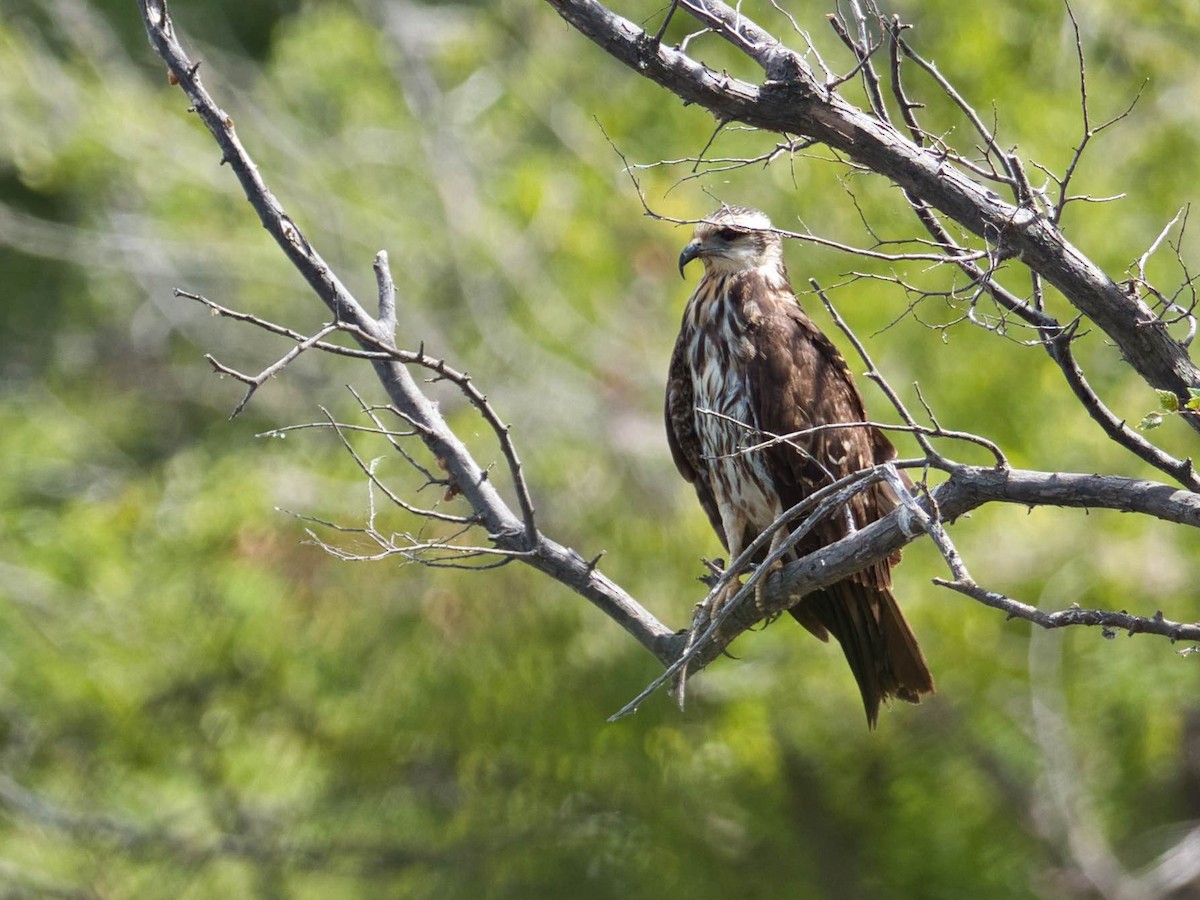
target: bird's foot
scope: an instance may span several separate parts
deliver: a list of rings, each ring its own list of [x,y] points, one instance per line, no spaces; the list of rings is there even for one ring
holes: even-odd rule
[[[709,607],[708,612],[710,620],[716,620],[730,605],[742,587],[740,579],[734,578],[725,584],[706,601]]]
[[[731,603],[742,586],[740,580],[735,578],[729,581],[695,605],[686,644],[689,648],[699,641],[702,634],[714,623],[718,622],[726,615]],[[715,585],[723,575],[722,571],[709,564],[715,573],[714,577],[701,579]]]
[[[735,579],[694,606],[691,625],[687,630],[682,655],[691,653],[712,624],[718,621],[723,611],[741,586],[739,581]],[[686,662],[676,673],[671,685],[670,692],[682,711],[685,703],[688,668]],[[705,559],[705,561],[713,575],[700,579],[714,585],[721,575],[721,568]]]
[[[762,572],[755,584],[754,599],[756,609],[763,615],[765,624],[772,624],[782,613],[778,610],[769,610],[766,600],[766,586],[771,575],[783,568],[783,560],[777,560]]]

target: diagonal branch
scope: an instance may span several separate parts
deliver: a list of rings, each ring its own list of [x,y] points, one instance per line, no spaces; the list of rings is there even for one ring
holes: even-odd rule
[[[431,400],[420,390],[404,362],[392,354],[369,355],[375,371],[398,414],[417,430],[425,444],[467,502],[497,549],[520,552],[524,561],[579,593],[616,621],[661,661],[669,660],[674,633],[576,551],[552,541],[533,527],[531,505],[523,518],[514,513]],[[218,107],[199,80],[198,67],[182,49],[164,0],[137,0],[150,43],[170,71],[170,80],[181,88],[222,151],[222,161],[230,165],[261,222],[341,326],[354,333],[364,351],[394,347],[394,300],[384,258],[377,258],[382,322],[373,319],[340,281],[271,192],[235,132],[232,118]]]

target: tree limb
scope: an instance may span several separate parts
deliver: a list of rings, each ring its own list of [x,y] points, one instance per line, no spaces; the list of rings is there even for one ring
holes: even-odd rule
[[[925,514],[940,522],[950,522],[992,501],[1031,507],[1043,506],[1135,512],[1189,527],[1200,527],[1200,495],[1158,482],[1114,476],[1048,472],[953,465],[948,479],[917,502]],[[885,559],[926,532],[903,505],[873,524],[786,566],[768,579],[761,605],[741,603],[712,643],[699,649],[688,670],[693,674],[718,656],[737,635],[795,605],[799,597],[824,588]],[[1016,618],[1025,619],[1046,628],[1086,625],[1125,629],[1133,633],[1151,633],[1177,640],[1200,641],[1200,624],[1177,623],[1163,618],[1161,612],[1152,617],[1133,616],[1123,611],[1073,610],[1051,613],[957,581],[940,582]]]
[[[433,402],[420,390],[404,362],[391,354],[370,357],[375,372],[395,407],[419,432],[430,452],[445,468],[454,485],[475,512],[492,542],[500,549],[528,553],[522,559],[585,597],[617,622],[661,661],[669,661],[673,632],[579,554],[535,531],[532,539],[524,521],[511,510],[457,435],[451,430]],[[264,227],[339,322],[352,326],[360,345],[371,351],[396,346],[389,311],[396,300],[387,295],[387,279],[380,275],[384,323],[376,322],[344,286],[272,194],[235,133],[233,120],[215,104],[198,77],[199,63],[192,63],[179,43],[164,0],[139,0],[139,6],[151,45],[167,66],[172,80],[180,86],[223,152],[222,161],[230,165]]]

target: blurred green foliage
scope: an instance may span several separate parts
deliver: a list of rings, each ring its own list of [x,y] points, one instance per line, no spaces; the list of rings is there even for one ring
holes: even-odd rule
[[[269,383],[231,424],[241,386],[212,376],[203,352],[248,372],[271,363],[287,346],[171,296],[177,286],[304,331],[317,328],[325,313],[259,227],[213,144],[146,45],[132,0],[9,0],[0,19],[0,380],[0,882],[7,897],[958,897],[1087,896],[1057,798],[1069,783],[1075,827],[1095,827],[1130,871],[1151,863],[1200,813],[1196,664],[1159,639],[1043,634],[928,585],[943,567],[930,547],[913,546],[898,573],[898,592],[936,672],[940,693],[918,708],[896,709],[869,735],[841,654],[784,623],[747,637],[693,684],[686,714],[658,696],[630,720],[604,721],[656,674],[656,664],[617,627],[563,588],[516,565],[485,573],[337,561],[305,541],[307,524],[280,509],[361,526],[368,501],[363,475],[328,431],[255,439],[268,428],[357,414],[344,383],[379,401],[369,370],[340,358],[307,356]],[[514,430],[546,532],[590,557],[666,621],[682,625],[701,592],[699,557],[719,550],[687,486],[674,475],[659,419],[664,370],[686,292],[673,267],[687,232],[647,218],[609,140],[636,164],[694,156],[710,137],[712,119],[620,68],[538,3],[172,2],[171,9],[212,90],[291,215],[362,300],[373,295],[372,255],[387,248],[401,286],[400,337],[471,371]],[[937,279],[798,245],[788,249],[795,283],[818,277],[908,400],[915,380],[945,425],[990,436],[1021,466],[1153,476],[1102,438],[1040,350],[954,321],[962,312],[929,299],[902,316],[910,299],[893,283],[847,280],[848,271]],[[1103,122],[1143,94],[1131,118],[1103,134],[1080,168],[1078,192],[1127,198],[1068,212],[1068,236],[1117,276],[1145,250],[1198,183],[1200,19],[1192,5],[1098,2],[1080,10],[1092,117]],[[953,530],[981,583],[1051,609],[1074,603],[1196,620],[1196,534],[1123,515],[987,507]],[[1061,172],[1081,134],[1075,42],[1062,3],[1040,0],[979,11],[937,0],[897,5],[914,41],[1026,157]],[[688,181],[689,163],[636,173],[656,212],[694,218],[723,200],[761,206],[781,225],[866,245],[862,214],[883,238],[917,230],[894,188],[812,153]],[[1134,423],[1159,403],[1102,339],[1090,334],[1079,354],[1101,395]],[[911,83],[931,129],[968,142],[961,119],[914,70]],[[499,455],[460,397],[434,391],[483,462]],[[758,155],[775,139],[729,128],[708,156]],[[833,68],[851,66],[815,9],[801,21]],[[710,64],[757,77],[715,38],[696,38],[691,48]],[[1170,416],[1152,437],[1186,456],[1196,436]],[[744,10],[804,46],[769,2]],[[379,469],[400,490],[417,484],[394,457]],[[629,17],[657,23],[662,4],[626,3]],[[1151,273],[1167,283],[1181,276],[1165,253]],[[694,28],[679,15],[669,40]],[[386,450],[355,441],[366,459]]]

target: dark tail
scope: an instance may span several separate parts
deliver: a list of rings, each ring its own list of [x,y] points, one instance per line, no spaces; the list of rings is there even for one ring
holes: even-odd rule
[[[918,643],[896,602],[889,590],[847,580],[806,597],[790,610],[798,621],[819,637],[827,639],[826,631],[838,640],[860,688],[869,726],[873,729],[876,725],[880,703],[893,697],[917,704],[921,694],[934,692],[933,679]]]

